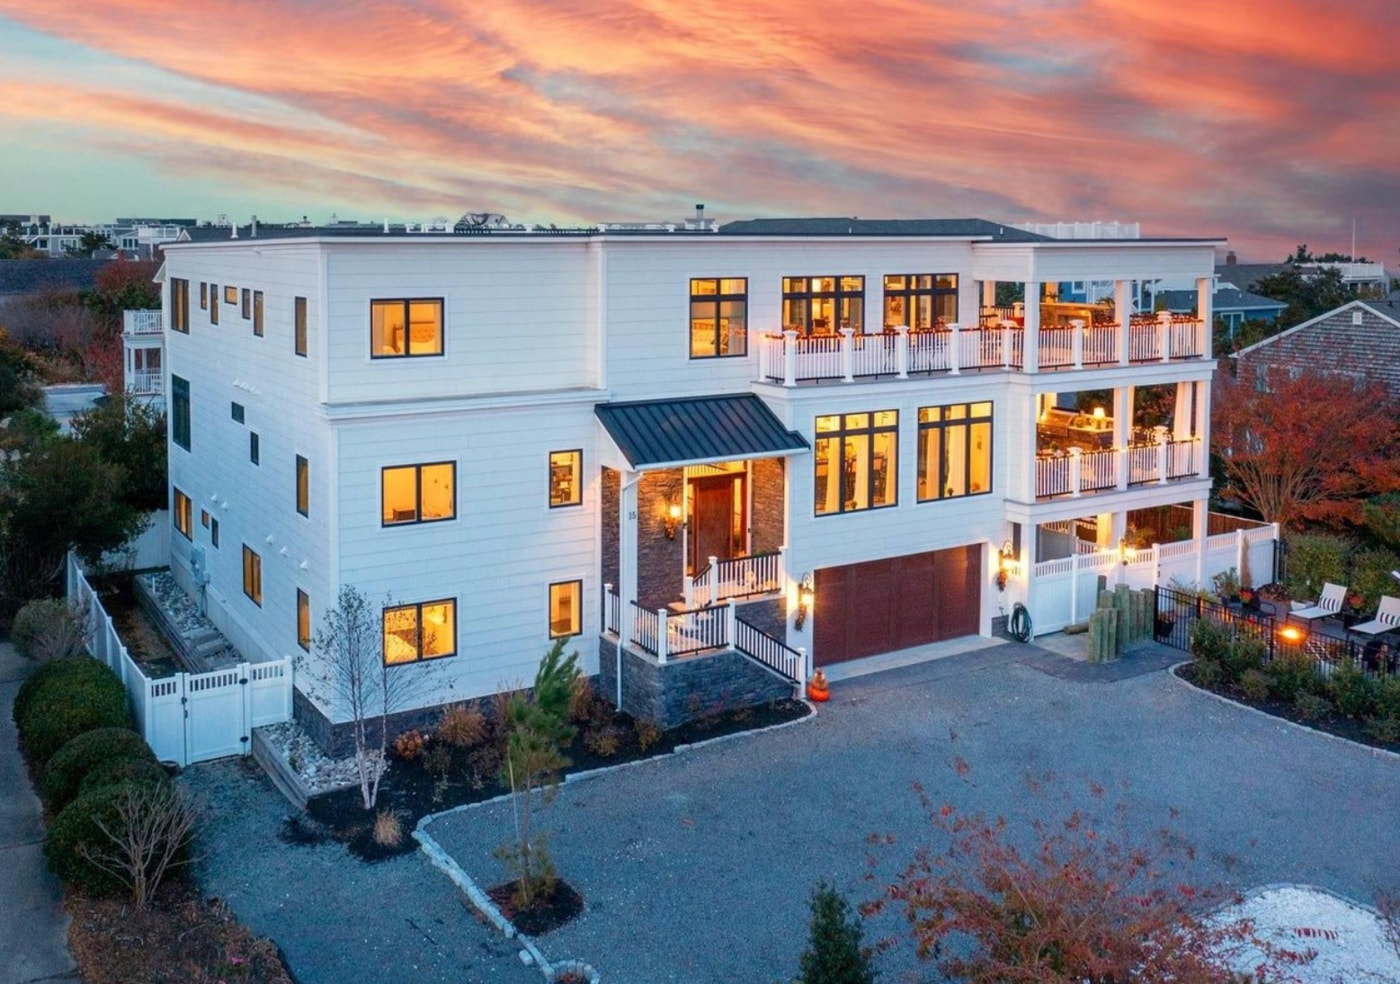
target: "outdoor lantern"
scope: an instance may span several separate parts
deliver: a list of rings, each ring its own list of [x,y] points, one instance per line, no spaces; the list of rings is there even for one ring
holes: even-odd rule
[[[804,573],[799,582],[797,597],[798,604],[795,622],[795,629],[802,630],[808,613],[814,603],[814,587],[811,573]]]
[[[1278,630],[1277,634],[1280,639],[1287,643],[1298,643],[1303,641],[1306,637],[1306,633],[1298,627],[1291,625],[1286,625]]]
[[[1009,577],[1010,568],[1014,558],[1014,547],[1011,541],[1007,539],[1002,546],[998,554],[998,568],[996,578],[996,583],[999,591],[1004,591]]]
[[[672,502],[668,507],[667,511],[664,518],[665,530],[665,534],[668,539],[674,539],[678,528],[682,523],[683,510],[681,505],[676,502]]]

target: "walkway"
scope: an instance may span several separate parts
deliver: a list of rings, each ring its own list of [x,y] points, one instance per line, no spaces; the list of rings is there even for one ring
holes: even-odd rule
[[[19,657],[10,642],[0,642],[0,885],[5,886],[5,903],[0,906],[0,984],[27,984],[78,980],[76,966],[67,948],[68,917],[61,908],[62,889],[49,871],[42,856],[43,829],[40,804],[32,789],[19,751],[11,710],[14,697],[31,664]]]

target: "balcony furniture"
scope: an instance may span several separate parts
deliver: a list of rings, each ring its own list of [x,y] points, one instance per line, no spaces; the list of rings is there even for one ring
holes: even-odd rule
[[[1369,621],[1350,626],[1349,631],[1370,636],[1376,636],[1400,630],[1400,598],[1383,595],[1375,618]]]
[[[1343,602],[1347,594],[1347,587],[1329,582],[1326,582],[1316,604],[1291,610],[1287,614],[1287,619],[1300,619],[1305,622],[1339,616]]]

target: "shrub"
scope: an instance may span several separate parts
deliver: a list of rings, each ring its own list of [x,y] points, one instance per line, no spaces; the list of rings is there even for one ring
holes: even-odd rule
[[[1292,703],[1301,694],[1311,693],[1320,688],[1320,681],[1311,659],[1302,653],[1294,652],[1281,653],[1266,669],[1273,682],[1273,692],[1278,699]]]
[[[398,735],[393,742],[396,755],[404,761],[413,761],[417,759],[423,754],[426,741],[425,737],[415,728]]]
[[[871,962],[871,952],[863,943],[863,928],[860,918],[852,912],[848,900],[824,880],[815,887],[809,902],[810,914],[808,947],[799,958],[800,984],[874,984],[876,973]]]
[[[1198,618],[1193,622],[1190,632],[1190,645],[1193,656],[1198,661],[1212,660],[1220,663],[1224,662],[1230,647],[1230,636],[1225,627],[1205,618]]]
[[[1375,687],[1354,662],[1348,661],[1337,668],[1327,682],[1327,695],[1341,715],[1354,720],[1364,720],[1372,714],[1376,703]]]
[[[34,765],[41,766],[68,741],[87,731],[106,727],[129,728],[132,723],[125,690],[119,678],[104,666],[92,659],[76,658],[56,661],[45,666],[58,668],[54,673],[46,675],[41,684],[26,694],[21,716],[16,721],[25,752]]]
[[[1345,583],[1350,542],[1346,538],[1332,534],[1294,534],[1287,538],[1287,567],[1286,586],[1290,596],[1295,599],[1314,599],[1318,597],[1324,582]]]
[[[445,708],[439,718],[436,728],[436,737],[447,745],[462,748],[471,747],[483,741],[487,733],[487,723],[485,717],[479,709],[461,704],[456,704]]]
[[[393,848],[398,847],[403,841],[404,837],[401,820],[396,812],[389,810],[381,810],[376,815],[372,835],[374,841],[378,846]]]
[[[1303,721],[1310,722],[1320,720],[1332,712],[1333,706],[1326,698],[1316,694],[1301,691],[1294,700],[1294,710]]]
[[[1272,681],[1266,673],[1258,669],[1248,669],[1240,676],[1239,685],[1248,699],[1255,702],[1261,702],[1267,699],[1272,687]]]
[[[1374,610],[1383,595],[1393,593],[1395,583],[1389,572],[1400,568],[1400,556],[1387,548],[1360,549],[1352,556],[1352,572],[1348,585],[1362,596],[1366,610]]]
[[[1373,684],[1372,694],[1375,705],[1375,712],[1377,716],[1400,720],[1400,676],[1392,675],[1381,679]]]
[[[18,724],[24,717],[28,707],[34,702],[35,695],[47,687],[50,680],[63,677],[70,673],[76,672],[67,665],[70,661],[56,661],[38,667],[28,674],[17,691],[12,707],[12,718]],[[75,663],[87,661],[74,658],[71,662]]]
[[[1213,660],[1197,660],[1194,665],[1196,681],[1200,686],[1210,689],[1219,684],[1224,674],[1220,662]]]
[[[62,599],[42,599],[29,602],[16,613],[11,628],[12,641],[21,656],[42,663],[56,659],[79,655],[83,650],[83,623],[81,618],[69,610],[67,604]]]
[[[596,698],[591,682],[587,677],[579,676],[575,681],[569,695],[568,712],[569,719],[576,724],[587,724],[594,718]]]
[[[168,869],[188,863],[194,813],[172,784],[126,782],[98,789],[74,799],[51,823],[43,851],[52,871],[68,886],[94,896],[142,892],[145,898],[136,901],[143,905]]]
[[[81,782],[96,766],[107,762],[140,759],[154,761],[154,755],[139,733],[125,728],[100,728],[78,735],[63,745],[53,756],[45,767],[39,781],[39,792],[49,810],[57,813],[78,795]]]
[[[77,791],[80,797],[96,790],[127,782],[142,782],[159,784],[168,781],[169,777],[164,768],[153,759],[129,758],[105,762],[94,767],[82,780]]]
[[[1223,668],[1228,678],[1238,682],[1246,672],[1263,667],[1267,651],[1266,643],[1256,638],[1243,637],[1234,639],[1228,646],[1223,663]]]
[[[635,726],[639,745],[644,753],[661,740],[663,733],[660,727],[653,721],[649,719],[638,719]]]
[[[609,758],[616,754],[620,747],[620,740],[621,736],[618,729],[610,724],[605,726],[587,731],[584,740],[585,746],[589,752],[601,758]]]
[[[1377,741],[1387,743],[1400,743],[1400,717],[1387,717],[1377,716],[1368,719],[1365,724],[1365,731],[1368,736]]]

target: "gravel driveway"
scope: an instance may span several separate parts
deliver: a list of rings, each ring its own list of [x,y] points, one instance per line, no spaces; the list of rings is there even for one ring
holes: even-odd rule
[[[1125,827],[1142,832],[1168,825],[1199,847],[1197,877],[1241,887],[1280,882],[1310,883],[1368,902],[1380,886],[1400,889],[1400,761],[1271,720],[1189,689],[1161,668],[1180,656],[1153,645],[1112,667],[1092,667],[1032,646],[1010,644],[841,683],[815,721],[712,746],[564,786],[548,817],[558,869],[587,899],[583,916],[539,941],[549,959],[579,958],[598,968],[608,984],[729,981],[766,982],[792,978],[805,940],[807,894],[822,875],[864,900],[877,892],[863,877],[870,833],[894,834],[894,847],[877,848],[876,871],[885,878],[904,864],[926,826],[911,785],[921,781],[935,799],[1020,820],[1077,805],[1102,814],[1122,803]],[[482,886],[504,880],[490,852],[508,835],[509,806],[495,804],[444,816],[429,831]],[[906,946],[883,957],[886,980],[901,980],[916,963]],[[1050,773],[1056,777],[1038,794],[1029,793],[1026,778]],[[1109,788],[1105,801],[1094,801],[1086,790],[1092,781]],[[898,932],[900,924],[886,916],[871,932]],[[958,758],[971,767],[961,779],[951,765]]]

